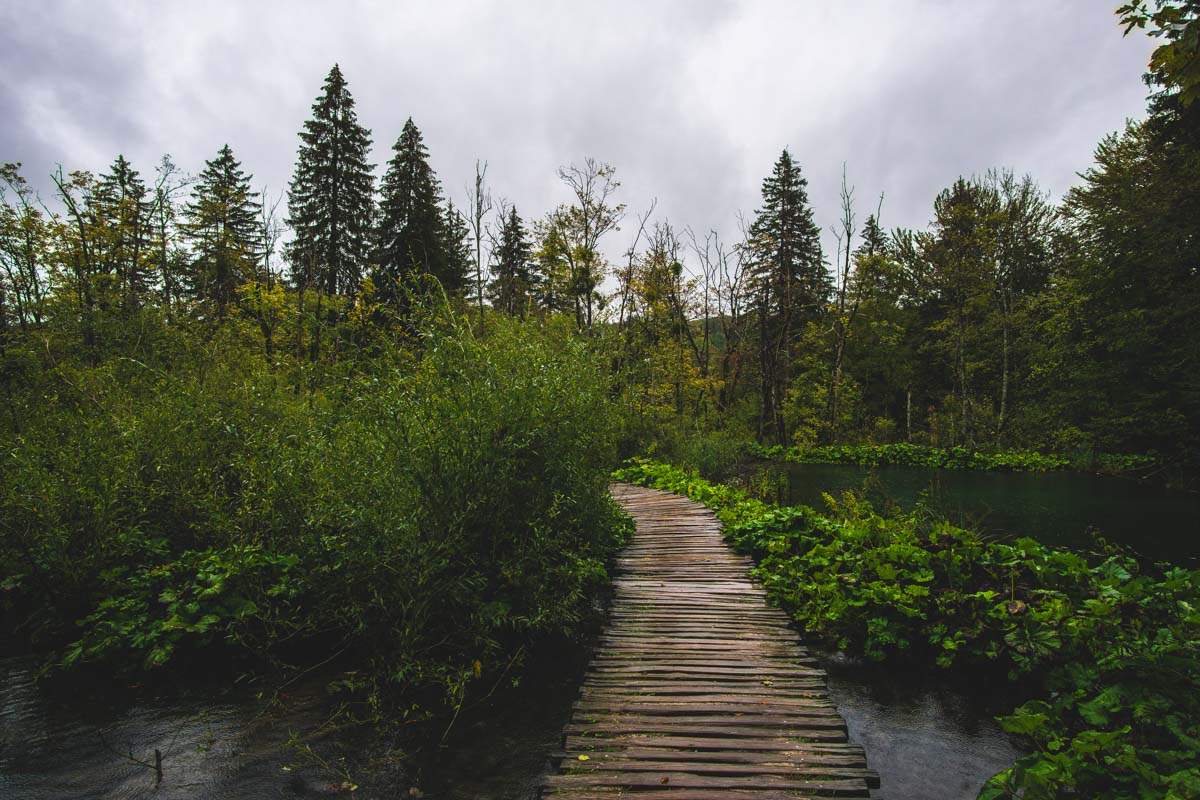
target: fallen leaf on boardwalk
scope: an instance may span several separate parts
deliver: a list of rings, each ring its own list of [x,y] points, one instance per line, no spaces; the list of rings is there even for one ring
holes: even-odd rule
[[[664,785],[669,783],[670,778],[665,776],[660,779],[660,784],[664,784]]]
[[[578,760],[581,761],[586,761],[590,760],[590,757],[586,755],[582,754],[578,756]]]

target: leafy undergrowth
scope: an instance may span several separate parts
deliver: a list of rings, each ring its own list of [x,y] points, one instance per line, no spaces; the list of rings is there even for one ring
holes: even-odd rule
[[[470,684],[496,676],[524,642],[544,634],[573,630],[593,594],[607,585],[606,562],[620,545],[627,523],[606,492],[617,430],[603,374],[583,343],[537,325],[496,322],[497,335],[478,341],[467,332],[429,330],[419,357],[382,344],[372,360],[349,365],[314,387],[296,385],[291,372],[265,358],[255,340],[230,326],[210,340],[178,342],[169,363],[148,366],[123,357],[91,364],[60,364],[32,377],[7,430],[0,425],[0,606],[4,623],[64,666],[91,664],[127,673],[135,680],[201,658],[303,668],[338,657],[351,689],[431,690],[457,706]]]
[[[1150,569],[1116,550],[1093,556],[1051,549],[1029,538],[1001,544],[941,521],[929,523],[914,513],[883,518],[852,494],[831,503],[829,516],[805,507],[770,506],[732,487],[713,484],[669,465],[636,458],[615,474],[616,479],[683,494],[716,510],[732,543],[757,560],[756,572],[775,601],[790,612],[809,636],[846,651],[876,659],[915,659],[948,669],[997,671],[1040,688],[1039,694],[999,721],[1006,730],[1029,739],[1033,752],[987,782],[979,798],[1171,798],[1200,797],[1200,572],[1163,565]]]
[[[962,469],[1025,472],[1040,472],[1073,469],[1081,466],[1067,456],[1026,450],[982,452],[963,447],[940,448],[904,443],[881,445],[837,445],[786,449],[779,445],[767,446],[752,443],[747,446],[749,453],[757,458],[773,460],[783,459],[795,463],[838,463],[870,467],[885,466],[907,466],[940,469]],[[1107,473],[1123,473],[1150,468],[1158,462],[1154,455],[1100,454],[1092,458],[1086,466]]]

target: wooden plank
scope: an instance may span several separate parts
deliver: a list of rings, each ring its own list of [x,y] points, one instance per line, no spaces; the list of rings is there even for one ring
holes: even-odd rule
[[[749,577],[750,559],[731,550],[722,538],[720,524],[708,509],[671,494],[614,484],[613,496],[636,521],[636,532],[618,560],[609,625],[601,637],[564,733],[564,751],[558,754],[558,773],[545,778],[543,796],[571,800],[606,800],[635,794],[639,800],[708,800],[863,797],[879,782],[860,747],[846,740],[846,725],[829,701],[822,670],[803,645],[786,614],[768,604],[766,591]]]

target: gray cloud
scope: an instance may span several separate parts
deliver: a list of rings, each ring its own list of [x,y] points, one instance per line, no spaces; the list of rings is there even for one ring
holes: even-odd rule
[[[385,162],[405,118],[411,115],[425,134],[433,163],[451,197],[460,202],[476,157],[489,160],[491,187],[532,217],[567,199],[554,168],[590,155],[615,164],[631,213],[659,198],[658,216],[702,230],[714,226],[733,237],[736,211],[753,212],[761,180],[787,145],[807,173],[819,223],[833,223],[843,161],[864,217],[883,191],[885,225],[923,226],[928,221],[934,195],[956,177],[1000,166],[1030,173],[1058,197],[1089,164],[1097,140],[1143,113],[1145,89],[1139,80],[1152,45],[1140,34],[1122,38],[1110,5],[1092,0],[818,4],[793,2],[441,3],[133,3],[92,1],[15,4],[0,13],[0,159],[24,161],[26,175],[39,186],[58,161],[68,168],[103,169],[119,151],[148,173],[165,151],[192,172],[227,141],[259,183],[278,193],[289,180],[300,128],[331,64],[339,61],[357,101],[360,121],[373,130],[376,162]],[[609,246],[617,253],[626,245],[629,225]]]

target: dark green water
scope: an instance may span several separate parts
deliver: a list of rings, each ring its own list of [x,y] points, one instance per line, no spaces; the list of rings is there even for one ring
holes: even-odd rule
[[[1200,494],[1167,489],[1157,484],[1135,479],[1067,472],[1025,473],[950,471],[903,467],[864,468],[851,465],[791,464],[768,468],[782,474],[787,502],[825,508],[822,493],[837,495],[846,490],[865,490],[879,509],[891,503],[908,510],[923,498],[929,508],[955,522],[1000,538],[1032,537],[1049,545],[1086,549],[1094,547],[1096,534],[1153,559],[1193,566],[1200,556]]]
[[[496,677],[491,694],[471,698],[453,725],[426,723],[417,735],[391,741],[369,726],[339,726],[339,704],[318,678],[281,692],[278,702],[266,707],[253,693],[215,686],[206,691],[194,679],[179,690],[136,691],[99,681],[38,679],[35,658],[0,656],[0,798],[11,800],[255,800],[346,797],[360,800],[419,798],[426,800],[535,800],[570,713],[591,650],[587,642],[555,641],[542,643],[520,671]],[[161,783],[149,766],[156,748],[163,754]]]

